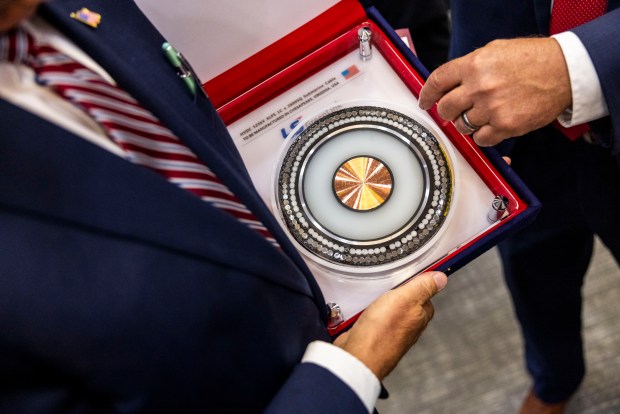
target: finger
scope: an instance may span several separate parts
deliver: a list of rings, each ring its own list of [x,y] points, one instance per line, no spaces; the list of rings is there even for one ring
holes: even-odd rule
[[[488,122],[484,119],[484,115],[480,112],[474,107],[465,111],[468,119],[471,125],[476,127],[480,127],[478,130]],[[463,111],[453,118],[454,124],[458,131],[463,134],[473,134],[477,131],[472,129],[468,126],[467,126],[463,119]]]
[[[494,127],[489,124],[483,126],[471,136],[473,137],[475,143],[482,147],[487,147],[496,145],[509,137],[506,133]]]
[[[431,321],[434,316],[434,307],[431,301],[427,301],[423,306],[426,316],[427,320],[426,318],[427,323]]]
[[[507,156],[503,156],[502,158],[503,158],[505,162],[509,165],[511,165],[511,158]]]
[[[447,92],[461,84],[460,65],[460,60],[456,59],[441,66],[434,71],[428,78],[420,93],[419,100],[419,105],[421,109],[426,110],[430,108]]]
[[[411,335],[407,335],[410,340],[412,340],[412,345],[417,341],[433,318],[435,312],[434,307],[431,301],[429,301],[421,305],[421,313],[419,317],[414,319],[416,328],[411,332]]]
[[[417,326],[416,333],[414,341],[416,341],[421,335],[431,321],[434,316],[434,311],[435,313],[434,306],[430,300],[421,305],[422,315],[421,319],[417,319],[416,326]]]
[[[428,272],[419,275],[413,278],[407,283],[396,290],[403,289],[399,292],[406,295],[414,302],[423,304],[430,301],[431,298],[440,291],[444,289],[448,280],[446,274],[439,272]]]
[[[438,114],[444,119],[448,121],[452,121],[459,117],[462,112],[468,110],[473,106],[473,102],[470,97],[465,88],[458,86],[442,97],[439,101],[437,105]]]

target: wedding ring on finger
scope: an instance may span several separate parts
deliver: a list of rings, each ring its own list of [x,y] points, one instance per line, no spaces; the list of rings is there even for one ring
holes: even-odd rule
[[[469,132],[469,134],[472,134],[479,130],[481,127],[474,124],[469,121],[471,120],[468,119],[466,111],[465,111],[461,113],[460,117],[465,127]]]

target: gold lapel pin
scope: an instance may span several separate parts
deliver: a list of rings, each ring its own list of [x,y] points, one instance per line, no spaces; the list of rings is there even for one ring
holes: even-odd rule
[[[97,13],[86,8],[83,8],[79,10],[70,14],[70,17],[82,23],[94,28],[97,28],[101,21],[101,14]]]

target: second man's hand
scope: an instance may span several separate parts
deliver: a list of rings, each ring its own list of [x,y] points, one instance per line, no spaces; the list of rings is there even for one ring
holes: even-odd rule
[[[429,77],[420,94],[419,105],[424,110],[430,109],[436,101],[439,115],[445,120],[453,121],[460,133],[472,134],[460,115],[465,112],[470,123],[480,128],[473,134],[474,139],[480,146],[491,146],[511,137],[519,136],[550,123],[572,104],[570,81],[562,50],[554,38],[521,38],[510,40],[497,40],[467,55],[449,62],[435,70]]]

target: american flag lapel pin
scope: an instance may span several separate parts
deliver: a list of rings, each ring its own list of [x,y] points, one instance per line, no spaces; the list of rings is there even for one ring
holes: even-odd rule
[[[94,28],[97,28],[101,21],[101,14],[97,13],[86,8],[83,8],[79,10],[70,14],[70,17],[82,23]]]

